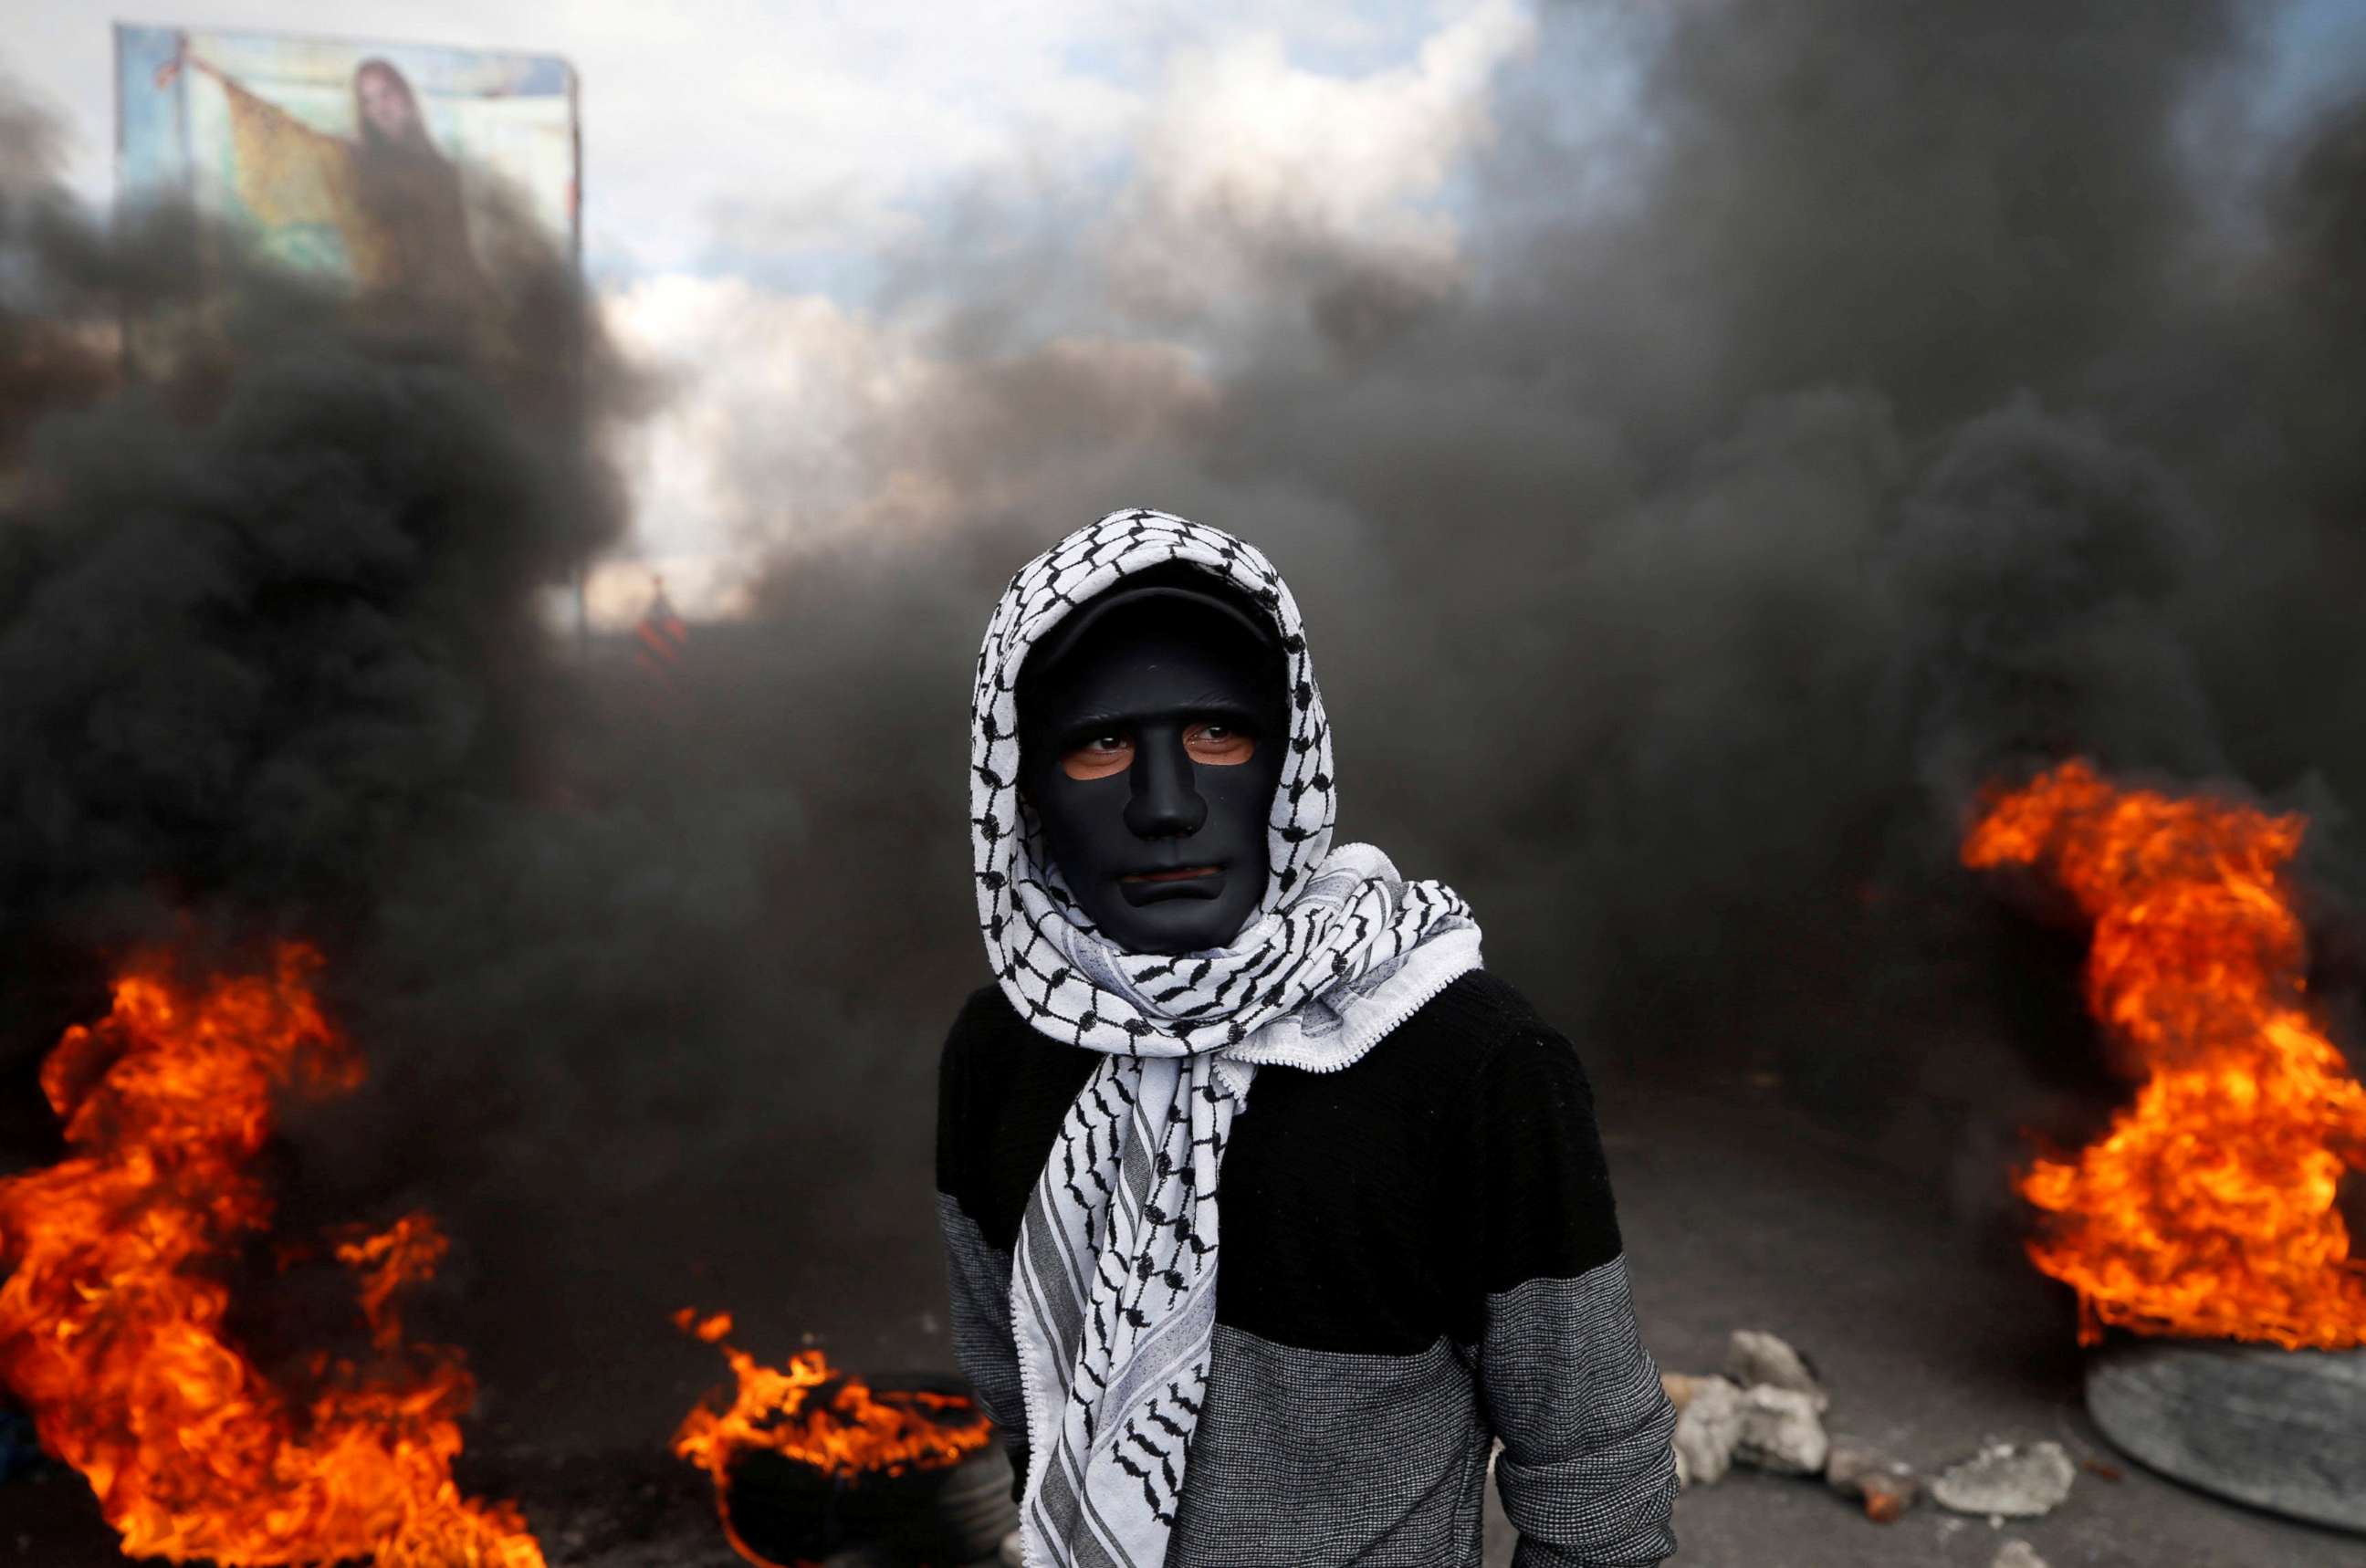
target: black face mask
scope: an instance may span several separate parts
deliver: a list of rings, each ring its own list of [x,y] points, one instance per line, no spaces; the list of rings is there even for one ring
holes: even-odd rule
[[[1114,945],[1139,953],[1181,953],[1228,945],[1256,909],[1268,879],[1268,820],[1287,739],[1281,666],[1269,629],[1261,628],[1256,609],[1211,591],[1138,574],[1080,607],[1030,658],[1019,692],[1021,788],[1042,822],[1046,849],[1086,914]]]

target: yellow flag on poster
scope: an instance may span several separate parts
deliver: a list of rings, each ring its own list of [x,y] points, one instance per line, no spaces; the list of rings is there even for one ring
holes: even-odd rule
[[[526,235],[546,237],[571,254],[577,244],[580,158],[573,71],[558,57],[283,35],[118,27],[118,164],[126,194],[184,193],[248,233],[276,263],[341,277],[365,292],[388,290],[467,298],[481,290],[484,266]]]

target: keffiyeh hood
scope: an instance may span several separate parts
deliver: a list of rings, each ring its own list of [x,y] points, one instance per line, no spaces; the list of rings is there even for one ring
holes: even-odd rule
[[[1011,1295],[1031,1459],[1020,1512],[1029,1567],[1157,1568],[1164,1561],[1207,1376],[1219,1254],[1218,1181],[1225,1144],[1261,1064],[1326,1072],[1346,1067],[1456,976],[1480,964],[1479,931],[1460,898],[1437,882],[1404,882],[1376,848],[1330,843],[1335,813],[1330,737],[1296,605],[1274,568],[1256,549],[1220,531],[1156,511],[1115,512],[1064,539],[1018,572],[995,610],[979,659],[972,713],[972,835],[980,927],[1001,989],[1038,1032],[1104,1055],[1073,1105],[1021,1221]],[[1123,578],[1165,562],[1188,562],[1233,585],[1273,618],[1290,685],[1289,749],[1268,817],[1268,883],[1255,914],[1228,947],[1175,957],[1127,953],[1100,936],[1062,886],[1031,814],[1019,799],[1018,678],[1028,651],[1076,606]]]

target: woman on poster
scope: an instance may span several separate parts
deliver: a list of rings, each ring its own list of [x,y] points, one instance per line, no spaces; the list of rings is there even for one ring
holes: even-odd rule
[[[338,236],[352,280],[364,291],[399,290],[446,298],[466,294],[477,281],[458,166],[434,146],[410,81],[388,60],[371,57],[356,65],[352,81],[356,135],[350,139],[317,130],[189,50],[184,34],[181,52],[156,73],[157,87],[168,87],[186,65],[219,83],[228,107],[231,141],[231,176],[242,206],[266,232],[307,226],[323,226]]]

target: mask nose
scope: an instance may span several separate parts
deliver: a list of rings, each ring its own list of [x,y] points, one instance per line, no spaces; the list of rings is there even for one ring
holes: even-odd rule
[[[1207,818],[1207,803],[1196,791],[1194,767],[1178,734],[1167,736],[1137,735],[1137,755],[1129,773],[1132,793],[1123,816],[1128,829],[1140,838],[1187,837],[1198,831]]]

